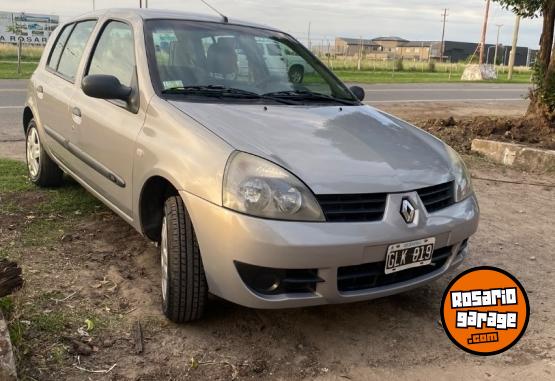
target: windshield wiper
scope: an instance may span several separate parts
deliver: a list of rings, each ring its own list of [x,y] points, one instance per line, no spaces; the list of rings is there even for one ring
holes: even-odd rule
[[[354,105],[358,104],[353,100],[350,100],[339,98],[325,94],[307,91],[297,90],[289,90],[287,91],[283,91],[268,93],[264,94],[264,96],[268,96],[276,98],[290,99],[297,100],[312,100],[331,101],[339,103],[346,105]]]
[[[225,93],[230,94],[242,95],[253,96],[258,96],[258,94],[256,93],[239,89],[229,88],[223,86],[211,85],[197,85],[193,86],[179,86],[165,89],[161,92],[165,94],[178,93],[212,93],[218,95]]]
[[[295,105],[299,103],[279,97],[275,97],[266,95],[262,95],[251,91],[240,89],[214,85],[200,85],[198,86],[181,86],[169,88],[162,91],[163,94],[189,94],[206,96],[225,97],[230,97],[250,99],[263,99],[286,104]]]

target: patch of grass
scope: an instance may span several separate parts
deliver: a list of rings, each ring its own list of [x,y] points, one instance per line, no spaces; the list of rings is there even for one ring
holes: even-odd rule
[[[58,189],[46,190],[49,197],[49,201],[42,204],[37,208],[41,212],[50,214],[54,213],[69,216],[89,215],[99,210],[102,206],[102,204],[88,192],[77,183],[66,178],[64,186]]]
[[[21,64],[21,74],[17,74],[17,63],[11,62],[0,62],[0,79],[26,79],[30,78],[32,74],[35,70],[38,64],[34,62],[26,62]]]
[[[4,200],[0,205],[0,214],[16,213],[22,214],[22,218],[27,217],[27,210],[31,210],[34,218],[27,220],[21,231],[21,238],[19,244],[24,247],[37,247],[52,244],[63,235],[65,228],[78,218],[92,214],[102,209],[102,204],[78,184],[70,179],[66,179],[62,188],[45,190],[36,188],[28,179],[26,164],[11,160],[0,159],[0,201],[6,193],[16,194],[21,197],[15,200]],[[34,191],[45,196],[36,198],[37,205],[22,204],[17,200],[26,198],[20,193]],[[7,256],[8,248],[2,248],[0,254]],[[49,218],[54,214],[57,218]]]
[[[58,334],[64,331],[66,327],[70,324],[70,320],[67,314],[57,311],[53,311],[48,313],[39,313],[34,315],[30,317],[31,325],[34,329],[43,332],[54,334]]]
[[[18,161],[4,159],[0,159],[0,193],[13,192],[18,192],[27,191],[33,189],[34,187],[28,178],[27,173],[26,165]]]
[[[6,296],[8,297],[0,298],[0,310],[3,314],[5,318],[9,318],[10,317],[12,313],[14,308],[14,304],[12,299],[10,296]]]
[[[10,337],[13,346],[15,347],[19,347],[21,346],[24,335],[28,326],[20,321],[18,320],[17,320],[10,323],[8,329],[9,329]]]
[[[69,178],[66,178],[62,187],[56,189],[42,190],[37,189],[29,180],[27,174],[27,169],[25,164],[14,160],[0,159],[0,193],[17,192],[21,192],[33,190],[44,193],[48,196],[46,201],[36,206],[37,212],[48,214],[54,213],[64,215],[84,215],[93,213],[101,208],[101,203],[77,183]],[[0,213],[13,212],[22,208],[16,202],[8,201],[0,205]]]
[[[0,259],[2,259],[9,258],[9,254],[8,250],[2,247],[0,247]]]
[[[67,351],[63,345],[60,344],[53,347],[50,352],[50,357],[54,363],[61,365],[62,365],[67,358]]]
[[[64,232],[64,221],[56,220],[52,220],[44,218],[37,218],[23,228],[21,232],[20,245],[24,247],[33,247],[48,246],[58,241]]]
[[[434,83],[457,82],[462,82],[460,80],[462,73],[453,73],[450,78],[449,72],[416,72],[404,71],[400,72],[384,71],[367,71],[345,70],[336,70],[335,73],[340,79],[346,82],[365,83]],[[530,73],[516,73],[513,77],[513,81],[508,81],[505,74],[501,74],[499,80],[489,81],[483,81],[478,83],[530,83]]]

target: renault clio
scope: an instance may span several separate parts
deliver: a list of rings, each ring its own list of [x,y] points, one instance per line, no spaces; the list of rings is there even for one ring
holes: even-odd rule
[[[466,167],[457,153],[435,137],[393,116],[363,104],[364,89],[346,86],[314,55],[290,35],[270,27],[217,17],[165,11],[126,9],[99,11],[67,22],[56,29],[30,82],[23,117],[30,180],[41,187],[59,186],[65,172],[145,236],[160,244],[162,308],[168,318],[179,323],[201,318],[209,293],[247,307],[274,309],[360,301],[400,293],[428,283],[458,266],[468,254],[468,240],[478,228],[479,210]],[[283,52],[303,70],[301,76],[287,62],[276,64]],[[276,61],[267,58],[275,50]]]

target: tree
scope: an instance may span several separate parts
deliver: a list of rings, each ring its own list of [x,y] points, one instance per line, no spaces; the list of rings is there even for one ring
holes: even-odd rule
[[[532,92],[531,97],[531,105],[528,114],[541,114],[542,117],[547,117],[551,123],[555,123],[555,48],[554,44],[555,28],[555,0],[494,0],[501,4],[506,8],[523,17],[528,18],[543,17],[543,27],[540,42],[540,51],[534,69],[534,80],[536,87]]]

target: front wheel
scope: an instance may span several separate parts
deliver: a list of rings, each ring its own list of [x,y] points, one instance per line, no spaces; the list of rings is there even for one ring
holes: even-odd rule
[[[63,180],[63,172],[55,162],[49,157],[42,144],[35,121],[31,120],[28,125],[26,140],[26,158],[29,176],[30,180],[36,185],[42,187],[57,187],[61,185]]]
[[[179,196],[174,196],[167,199],[165,203],[162,225],[160,249],[161,253],[162,287],[163,312],[172,322],[183,323],[200,319],[203,315],[208,296],[208,289],[199,247],[192,222],[183,202]]]

